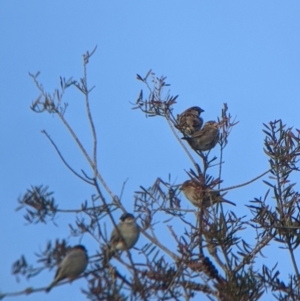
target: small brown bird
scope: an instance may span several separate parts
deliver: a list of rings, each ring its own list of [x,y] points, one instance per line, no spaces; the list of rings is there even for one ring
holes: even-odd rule
[[[114,228],[111,234],[110,240],[110,244],[106,250],[105,257],[103,261],[104,265],[111,259],[118,250],[124,250],[132,248],[138,240],[140,232],[139,226],[136,223],[135,218],[132,214],[128,213],[124,213],[120,218],[120,222],[117,226],[118,230]]]
[[[53,281],[46,290],[46,292],[49,292],[52,288],[54,286],[60,281],[66,278],[68,278],[71,282],[75,279],[85,270],[88,263],[88,259],[87,252],[84,246],[80,245],[76,245],[68,251],[66,256],[64,258],[60,263],[56,272],[55,277]]]
[[[203,120],[200,116],[200,114],[205,111],[199,107],[195,106],[188,109],[179,115],[177,115],[177,119],[178,125],[175,126],[184,133],[188,135],[192,135],[193,133],[197,131],[201,128],[203,124]]]
[[[214,121],[209,121],[204,124],[204,125],[202,129],[197,131],[190,137],[185,137],[181,138],[187,141],[194,150],[203,151],[207,151],[215,147],[219,140],[219,132],[218,125],[219,124]]]
[[[188,180],[183,183],[180,188],[183,192],[185,196],[194,206],[199,207],[207,208],[218,202],[225,202],[235,206],[235,204],[223,198],[220,194],[220,192],[209,189],[204,191],[203,190],[199,182],[194,179],[192,180]]]

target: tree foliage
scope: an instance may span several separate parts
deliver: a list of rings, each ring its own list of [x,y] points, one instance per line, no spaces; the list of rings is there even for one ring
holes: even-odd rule
[[[84,172],[78,173],[69,164],[47,132],[43,132],[67,168],[81,180],[96,190],[90,202],[86,201],[76,210],[60,209],[50,188],[46,186],[31,186],[18,200],[18,210],[23,210],[25,220],[30,224],[54,222],[56,214],[83,212],[88,219],[76,219],[76,226],[70,226],[70,234],[74,236],[91,235],[100,247],[99,252],[90,257],[89,265],[82,277],[86,278],[87,283],[82,292],[88,300],[190,300],[197,296],[211,300],[234,301],[262,300],[269,291],[276,300],[300,300],[298,265],[295,256],[295,251],[299,244],[300,231],[299,212],[299,192],[295,190],[295,183],[290,180],[299,170],[298,164],[300,152],[300,131],[287,126],[280,120],[272,121],[263,125],[264,138],[264,151],[269,161],[270,169],[248,182],[230,187],[222,187],[223,152],[228,144],[231,131],[239,123],[232,118],[226,102],[217,121],[220,127],[219,147],[221,152],[218,157],[212,157],[210,152],[193,151],[181,138],[187,135],[181,130],[173,111],[179,96],[171,96],[165,76],[158,77],[151,70],[143,77],[137,74],[137,78],[144,87],[132,107],[149,117],[161,117],[165,119],[174,136],[189,158],[192,166],[187,173],[187,179],[196,179],[204,190],[213,189],[223,195],[229,190],[248,185],[262,177],[268,175],[263,181],[266,186],[265,195],[252,200],[247,204],[251,217],[240,216],[234,208],[229,211],[224,210],[222,203],[206,208],[187,209],[180,202],[180,184],[174,184],[171,179],[156,178],[153,185],[148,188],[139,185],[134,197],[134,208],[125,208],[121,199],[117,197],[107,184],[98,169],[97,156],[97,134],[90,107],[90,93],[93,88],[89,88],[87,81],[87,65],[95,50],[83,56],[84,75],[80,80],[60,78],[60,87],[52,93],[46,92],[38,79],[39,73],[31,76],[40,94],[31,107],[33,112],[57,115],[67,129],[90,166],[94,177],[90,177]],[[137,260],[130,249],[106,266],[102,265],[105,247],[109,243],[102,223],[109,222],[115,227],[117,222],[111,213],[116,210],[120,213],[132,210],[147,242],[133,252],[140,254]],[[62,101],[66,90],[75,87],[84,97],[87,115],[93,137],[93,149],[90,155],[68,122],[65,115],[68,105]],[[39,277],[40,271],[55,267],[62,259],[69,247],[66,241],[48,241],[43,252],[37,253],[38,266],[28,263],[23,255],[13,264],[12,273],[18,277]],[[281,279],[277,266],[255,265],[256,259],[261,257],[263,252],[271,242],[278,244],[286,250],[293,267],[289,279]],[[22,292],[2,293],[1,298],[44,291],[46,288],[28,288]],[[171,248],[157,236],[157,231],[167,233],[174,241],[175,248]],[[256,239],[254,243],[243,234],[251,230]],[[214,174],[211,169],[218,165],[218,175]],[[181,232],[173,229],[174,223],[180,226]],[[165,220],[158,226],[154,223],[159,220]],[[61,285],[69,282],[64,280]]]

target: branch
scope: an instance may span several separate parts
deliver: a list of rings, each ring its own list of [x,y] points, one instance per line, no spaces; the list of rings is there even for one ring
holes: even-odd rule
[[[268,170],[264,172],[260,175],[247,182],[237,185],[236,185],[229,187],[221,189],[215,190],[216,191],[220,191],[218,192],[225,191],[226,191],[234,189],[245,186],[257,180],[267,174],[270,170]]]
[[[92,182],[87,180],[77,173],[66,161],[62,155],[58,148],[54,142],[51,138],[49,134],[44,130],[40,131],[47,136],[46,137],[50,140],[50,141],[52,145],[53,145],[59,156],[63,162],[72,173],[73,173],[82,180],[91,185],[93,185],[93,183]]]
[[[198,168],[199,168],[192,156],[191,154],[186,147],[183,142],[182,139],[179,138],[175,131],[174,127],[171,122],[169,118],[168,114],[165,114],[166,119],[170,128],[172,132],[175,137],[186,153],[189,158],[192,162],[195,167],[195,168],[198,172]]]
[[[159,242],[157,238],[155,238],[146,232],[146,230],[140,228],[141,233],[146,237],[152,242],[160,248],[172,258],[173,260],[178,261],[180,258],[174,253],[167,248]]]
[[[87,76],[86,67],[88,63],[89,59],[94,53],[96,51],[97,45],[92,52],[90,55],[88,51],[83,57],[84,57],[84,75],[83,82],[85,90],[85,95],[86,107],[88,118],[90,124],[93,137],[94,145],[93,149],[93,153],[94,167],[95,167],[94,172],[94,176],[96,176],[97,158],[97,137],[94,124],[91,113],[90,108],[89,99],[89,95],[90,91],[88,90],[87,83]]]

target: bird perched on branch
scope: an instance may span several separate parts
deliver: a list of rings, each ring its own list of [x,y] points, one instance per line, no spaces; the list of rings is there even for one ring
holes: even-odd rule
[[[76,245],[68,251],[66,255],[59,265],[56,272],[55,277],[53,281],[48,287],[45,292],[48,292],[60,281],[66,278],[67,278],[71,281],[72,281],[78,277],[86,268],[88,263],[88,259],[87,252],[84,246],[80,245]]]
[[[235,204],[223,198],[220,194],[220,192],[212,190],[213,189],[205,189],[204,191],[199,182],[194,179],[190,180],[188,180],[183,183],[180,188],[183,192],[185,196],[194,206],[198,207],[207,208],[211,206],[216,203],[223,202],[228,203],[235,206]]]
[[[182,113],[178,115],[177,114],[177,119],[178,125],[176,125],[176,129],[177,128],[187,135],[191,135],[202,127],[203,121],[203,120],[200,116],[200,114],[205,111],[199,107],[195,106],[190,108],[186,110]]]
[[[140,232],[139,226],[136,223],[135,218],[132,214],[128,213],[124,213],[120,218],[120,223],[113,230],[111,234],[109,246],[107,247],[105,256],[103,262],[105,266],[108,261],[112,258],[117,251],[122,250],[130,249],[135,245],[138,240]]]
[[[219,124],[214,121],[209,121],[204,124],[203,128],[197,131],[190,137],[185,137],[181,138],[187,141],[194,150],[199,151],[207,151],[215,147],[219,140],[219,130],[218,125]]]

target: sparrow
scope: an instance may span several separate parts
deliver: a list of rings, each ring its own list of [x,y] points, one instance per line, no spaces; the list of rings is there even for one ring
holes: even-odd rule
[[[84,246],[80,245],[76,245],[68,251],[66,255],[59,265],[56,272],[55,277],[52,283],[50,284],[46,290],[46,292],[49,292],[52,288],[54,286],[60,281],[66,278],[67,278],[71,281],[72,281],[78,277],[86,268],[88,263],[88,259],[87,252]]]
[[[220,192],[212,190],[213,189],[205,189],[204,191],[199,182],[194,179],[190,180],[188,180],[183,183],[180,188],[183,192],[185,196],[194,206],[198,207],[207,208],[211,206],[216,203],[223,202],[225,202],[235,206],[235,204],[223,198],[220,194]]]
[[[197,131],[190,137],[185,137],[181,138],[187,141],[194,150],[199,151],[207,151],[215,147],[219,140],[219,132],[218,125],[219,124],[214,121],[209,121],[204,124],[203,128]]]
[[[111,234],[109,246],[107,247],[105,256],[104,261],[105,265],[114,255],[118,251],[128,250],[134,246],[138,240],[140,232],[139,226],[136,223],[135,218],[132,214],[128,213],[124,213],[120,218],[120,222],[117,226],[117,228],[114,228]]]
[[[177,128],[187,135],[191,135],[202,127],[203,123],[203,119],[200,116],[200,114],[205,111],[199,107],[195,106],[188,109],[179,115],[177,115],[177,119],[178,125],[176,125],[176,129]]]

